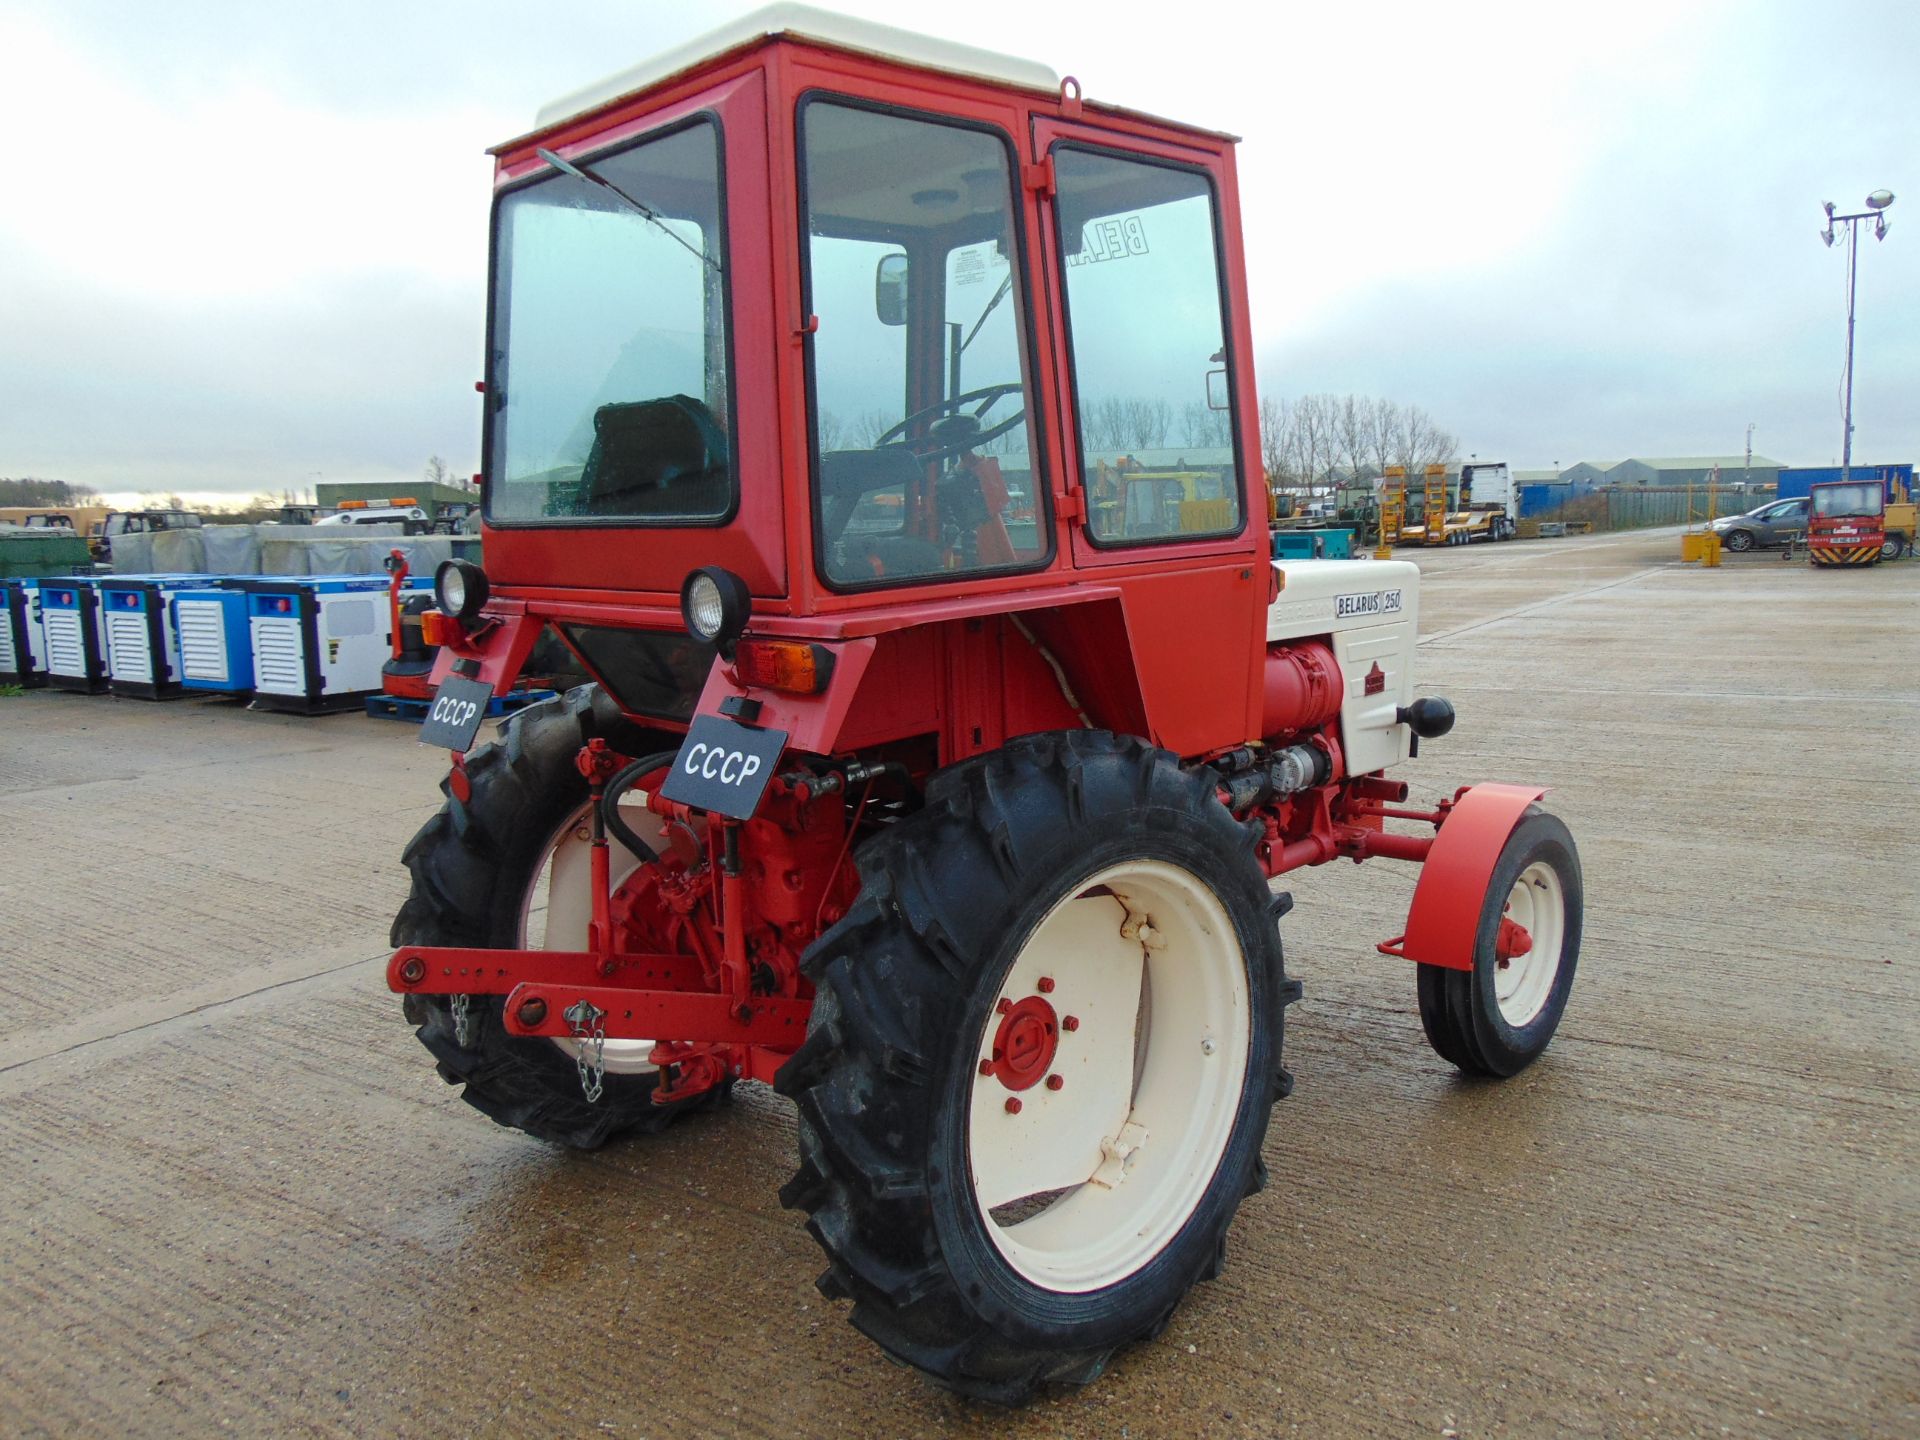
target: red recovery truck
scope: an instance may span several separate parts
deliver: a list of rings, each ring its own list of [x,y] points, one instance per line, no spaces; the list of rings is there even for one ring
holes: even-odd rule
[[[1469,1076],[1508,1077],[1543,1053],[1566,1006],[1580,947],[1584,892],[1574,841],[1531,784],[1478,784],[1420,804],[1390,772],[1453,726],[1452,706],[1414,691],[1419,569],[1408,561],[1270,561],[1234,150],[1230,136],[1097,103],[1036,64],[784,5],[558,103],[496,153],[483,464],[485,565],[441,565],[424,641],[441,646],[427,738],[452,749],[443,805],[404,852],[413,888],[394,925],[388,980],[444,1078],[498,1123],[574,1147],[645,1134],[723,1101],[737,1080],[767,1081],[797,1106],[797,1169],[781,1193],[826,1252],[820,1284],[886,1352],[965,1395],[1008,1403],[1098,1375],[1118,1346],[1158,1333],[1190,1286],[1219,1272],[1233,1214],[1267,1179],[1261,1143],[1292,1078],[1282,1064],[1283,1011],[1301,992],[1283,965],[1275,878],[1303,866],[1379,859],[1419,867],[1407,912],[1379,918],[1435,1051]],[[1132,401],[1224,409],[1231,459],[1155,497],[1107,487],[1079,417]],[[507,689],[541,635],[557,635],[596,681],[513,717],[499,740],[466,754],[490,694]]]
[[[1887,537],[1885,521],[1886,486],[1877,475],[1813,485],[1810,489],[1807,542],[1811,565],[1825,567],[1846,565],[1863,566],[1879,563]]]

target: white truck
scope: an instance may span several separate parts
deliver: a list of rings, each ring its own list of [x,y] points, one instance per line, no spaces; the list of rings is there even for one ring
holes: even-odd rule
[[[1505,541],[1517,534],[1518,496],[1509,465],[1503,462],[1472,462],[1461,465],[1459,476],[1445,485],[1445,514],[1441,533],[1429,542],[1425,499],[1410,481],[1406,502],[1407,522],[1400,529],[1400,544],[1465,544],[1476,540]]]

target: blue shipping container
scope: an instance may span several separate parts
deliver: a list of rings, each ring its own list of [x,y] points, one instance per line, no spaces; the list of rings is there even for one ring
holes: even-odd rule
[[[1777,498],[1801,498],[1808,495],[1813,484],[1836,482],[1841,479],[1841,466],[1783,468],[1779,474]],[[1901,499],[1895,484],[1912,495],[1913,465],[1909,464],[1855,465],[1850,468],[1853,479],[1871,479],[1877,474],[1886,486],[1887,503],[1899,503]]]

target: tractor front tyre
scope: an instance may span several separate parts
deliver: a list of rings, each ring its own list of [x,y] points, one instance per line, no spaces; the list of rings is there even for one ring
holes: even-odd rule
[[[1503,1078],[1517,1073],[1544,1052],[1558,1027],[1574,978],[1582,932],[1583,888],[1578,852],[1564,822],[1536,808],[1527,813],[1509,836],[1492,871],[1478,923],[1472,971],[1422,964],[1417,967],[1417,998],[1423,1026],[1433,1050],[1467,1074]],[[1522,948],[1515,926],[1527,934]]]
[[[798,1104],[799,1171],[781,1192],[828,1254],[821,1292],[854,1301],[850,1322],[894,1357],[968,1398],[1018,1405],[1044,1385],[1089,1383],[1122,1345],[1158,1334],[1191,1284],[1219,1272],[1228,1227],[1241,1200],[1265,1183],[1260,1147],[1282,1082],[1282,1008],[1299,994],[1284,972],[1275,905],[1253,851],[1259,828],[1234,820],[1207,779],[1139,740],[1088,731],[1025,737],[935,777],[923,810],[872,839],[860,850],[861,899],[802,961],[817,990],[807,1039],[775,1081]]]
[[[625,749],[636,742],[618,732],[624,723],[590,684],[526,709],[509,719],[499,740],[476,750],[465,760],[466,800],[443,781],[446,802],[413,838],[403,855],[413,886],[391,929],[391,944],[519,949],[543,942],[550,948],[585,948],[585,916],[570,913],[591,902],[585,888],[588,791],[574,756],[597,733]],[[548,1141],[587,1150],[629,1133],[658,1131],[690,1111],[709,1109],[727,1098],[725,1086],[671,1105],[652,1104],[659,1073],[647,1060],[647,1042],[605,1041],[600,1095],[589,1102],[576,1056],[558,1042],[507,1035],[499,997],[473,996],[457,1018],[451,997],[409,995],[402,1007],[446,1083],[464,1086],[462,1098],[498,1123]],[[619,862],[631,868],[633,857],[615,844],[617,885]],[[527,932],[544,922],[545,936]]]

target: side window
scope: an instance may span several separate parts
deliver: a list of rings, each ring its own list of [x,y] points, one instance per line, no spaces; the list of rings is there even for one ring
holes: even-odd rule
[[[957,123],[876,111],[820,96],[806,99],[800,113],[808,308],[819,324],[809,346],[814,428],[817,565],[829,585],[854,588],[1031,568],[1044,564],[1051,550],[1029,438],[1033,408],[1013,167],[1004,134]]]
[[[1062,146],[1054,154],[1073,380],[1090,538],[1097,544],[1131,544],[1236,533],[1243,525],[1232,413],[1222,384],[1209,391],[1208,371],[1218,371],[1226,342],[1218,262],[1216,217],[1211,184],[1200,172]]]

